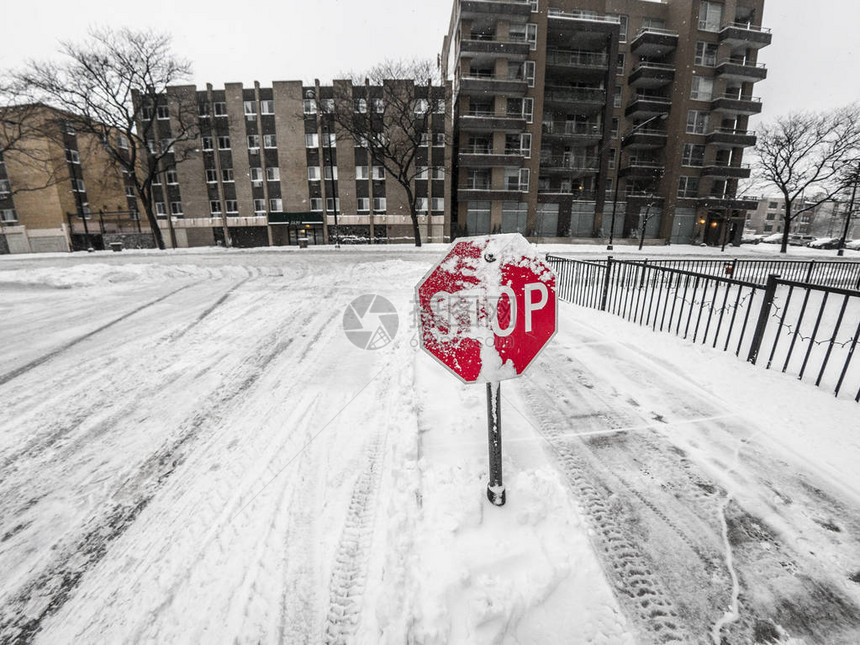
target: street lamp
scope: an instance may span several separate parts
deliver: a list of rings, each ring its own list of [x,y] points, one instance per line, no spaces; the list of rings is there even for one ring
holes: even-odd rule
[[[616,173],[610,231],[609,240],[607,250],[613,250],[614,231],[615,227],[617,205],[619,188],[619,183],[618,173],[621,168],[621,164],[624,142],[628,137],[654,120],[664,120],[668,118],[668,114],[661,114],[650,118],[638,125],[634,127],[625,135],[621,139],[619,148],[618,161]]]
[[[336,196],[332,150],[331,141],[331,133],[329,123],[323,124],[323,131],[326,141],[326,147],[328,147],[328,162],[331,185],[331,190],[334,219],[334,228],[335,248],[340,248],[339,241],[338,216],[338,200]]]

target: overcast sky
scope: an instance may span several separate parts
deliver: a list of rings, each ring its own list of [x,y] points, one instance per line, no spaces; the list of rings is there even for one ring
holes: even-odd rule
[[[230,81],[270,83],[274,80],[330,80],[346,70],[362,70],[387,57],[436,57],[450,20],[451,0],[286,0],[279,3],[176,0],[151,0],[145,3],[98,0],[67,1],[43,0],[35,2],[6,2],[2,13],[4,26],[0,41],[0,70],[21,65],[26,59],[51,57],[61,39],[82,39],[90,25],[153,27],[173,34],[176,53],[193,61],[193,81],[200,86],[211,81],[217,88]],[[764,119],[796,109],[821,109],[860,100],[860,47],[856,35],[860,19],[860,3],[856,0],[766,0],[763,23],[773,31],[773,44],[761,52],[760,61],[768,65],[768,79],[758,84],[755,93],[764,99]]]

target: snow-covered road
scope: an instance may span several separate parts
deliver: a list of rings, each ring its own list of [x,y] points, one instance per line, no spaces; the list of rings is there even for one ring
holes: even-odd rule
[[[179,252],[1,259],[0,271],[0,642],[531,643],[765,642],[852,643],[860,641],[860,408],[781,374],[765,372],[727,355],[642,329],[603,313],[562,304],[559,334],[523,378],[502,384],[507,505],[500,510],[486,502],[486,406],[483,387],[462,385],[416,348],[410,312],[414,284],[442,254],[442,248],[387,249]],[[342,313],[355,296],[383,294],[401,314],[394,342],[377,351],[359,350],[341,328]]]

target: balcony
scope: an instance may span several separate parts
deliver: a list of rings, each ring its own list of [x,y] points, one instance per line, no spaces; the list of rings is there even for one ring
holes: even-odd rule
[[[462,40],[460,44],[460,57],[490,59],[503,57],[513,60],[525,60],[528,56],[530,50],[528,43],[521,41],[514,42],[480,38],[482,39],[472,39]]]
[[[723,59],[716,65],[716,75],[728,81],[753,83],[766,79],[767,73],[766,67],[762,64],[758,64],[748,63],[741,60],[727,59]]]
[[[669,113],[671,106],[671,100],[662,97],[640,96],[636,96],[627,106],[625,110],[625,115],[629,118],[647,118]]]
[[[462,0],[460,14],[463,19],[480,19],[498,15],[518,24],[523,24],[527,22],[531,13],[531,4],[526,0]]]
[[[484,149],[471,149],[467,148],[460,150],[458,158],[460,166],[465,167],[492,167],[496,166],[509,167],[522,167],[525,162],[525,156],[522,150],[518,150],[506,151],[504,154],[494,153]]]
[[[558,123],[554,122],[546,122],[542,124],[542,140],[556,140],[567,141],[584,146],[589,145],[593,145],[601,141],[603,134],[601,129],[596,125],[591,125],[583,123],[569,122]]]
[[[495,131],[506,132],[521,132],[525,130],[527,126],[526,119],[520,115],[515,116],[509,115],[497,115],[491,112],[475,112],[466,115],[462,115],[458,118],[460,130],[466,132],[491,132]]]
[[[457,189],[457,197],[460,202],[469,201],[520,201],[527,191],[513,190],[509,190],[502,188],[497,189],[478,187],[467,187]]]
[[[629,74],[628,84],[632,87],[646,89],[657,89],[673,82],[675,75],[675,65],[646,62],[642,62]]]
[[[606,100],[606,94],[604,90],[583,88],[547,88],[544,94],[544,105],[564,109],[570,112],[585,115],[594,114],[603,110]]]
[[[771,44],[772,36],[770,30],[747,23],[731,23],[724,26],[719,33],[719,39],[722,44],[726,44],[733,48],[758,49],[762,48]]]
[[[547,51],[546,65],[549,73],[555,76],[565,76],[574,75],[579,79],[585,78],[590,79],[600,79],[604,77],[608,68],[608,57],[606,53],[602,52],[583,51],[579,50],[572,51],[566,50],[552,49]]]
[[[661,148],[665,146],[669,137],[665,131],[654,129],[638,129],[622,137],[621,142],[622,146],[633,149],[650,149]]]
[[[746,196],[736,197],[724,195],[718,196],[705,196],[697,198],[701,207],[713,209],[750,210],[756,210],[758,206],[759,200],[759,196]]]
[[[459,83],[459,90],[461,94],[468,95],[504,94],[521,96],[525,94],[528,88],[527,82],[523,79],[499,77],[486,75],[462,76]]]
[[[706,143],[725,148],[744,147],[753,147],[756,143],[756,137],[754,131],[737,130],[726,128],[721,128],[711,132],[706,135]]]
[[[597,49],[605,47],[607,37],[614,32],[617,33],[620,27],[620,18],[616,16],[605,15],[592,11],[581,10],[563,11],[550,7],[548,11],[548,45],[550,49],[554,43],[572,48]]]
[[[740,115],[749,116],[760,113],[762,109],[761,99],[756,97],[744,97],[732,94],[719,96],[714,97],[711,104],[711,110],[723,113],[725,118],[733,118]]]
[[[678,32],[662,29],[649,27],[640,29],[636,34],[630,44],[630,50],[633,54],[644,57],[662,57],[673,51],[677,47],[679,39]]]
[[[627,177],[633,179],[657,179],[662,176],[664,169],[664,165],[656,161],[644,160],[630,160],[618,170],[618,178]]]
[[[751,172],[749,164],[745,164],[738,166],[734,166],[719,164],[709,164],[702,167],[702,176],[706,176],[724,178],[744,179],[749,177]]]
[[[595,158],[576,158],[569,156],[563,156],[561,157],[542,157],[540,160],[540,170],[541,174],[548,174],[561,173],[568,177],[576,177],[594,174],[599,171],[599,159]]]
[[[538,188],[538,194],[542,196],[539,203],[555,203],[569,200],[576,201],[594,202],[597,198],[597,193],[593,191],[580,188],[575,188],[571,186],[546,186]]]

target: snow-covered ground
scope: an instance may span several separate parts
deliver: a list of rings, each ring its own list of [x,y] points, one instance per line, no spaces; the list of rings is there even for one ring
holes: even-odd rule
[[[414,285],[443,254],[444,246],[402,247],[179,251],[0,257],[0,642],[570,643],[757,642],[857,643],[860,630],[860,407],[780,373],[751,366],[727,354],[642,328],[601,312],[561,304],[559,333],[523,378],[502,383],[504,462],[508,504],[498,509],[487,502],[486,400],[483,386],[465,386],[417,349],[411,306]],[[395,341],[375,352],[356,348],[342,331],[342,314],[353,299],[368,292],[389,298],[401,316]],[[720,255],[718,250],[676,246],[645,249],[641,255]],[[776,248],[762,245],[725,250],[727,255],[776,256]],[[605,247],[545,247],[574,254],[605,255]],[[830,257],[834,252],[793,249],[790,257]]]

